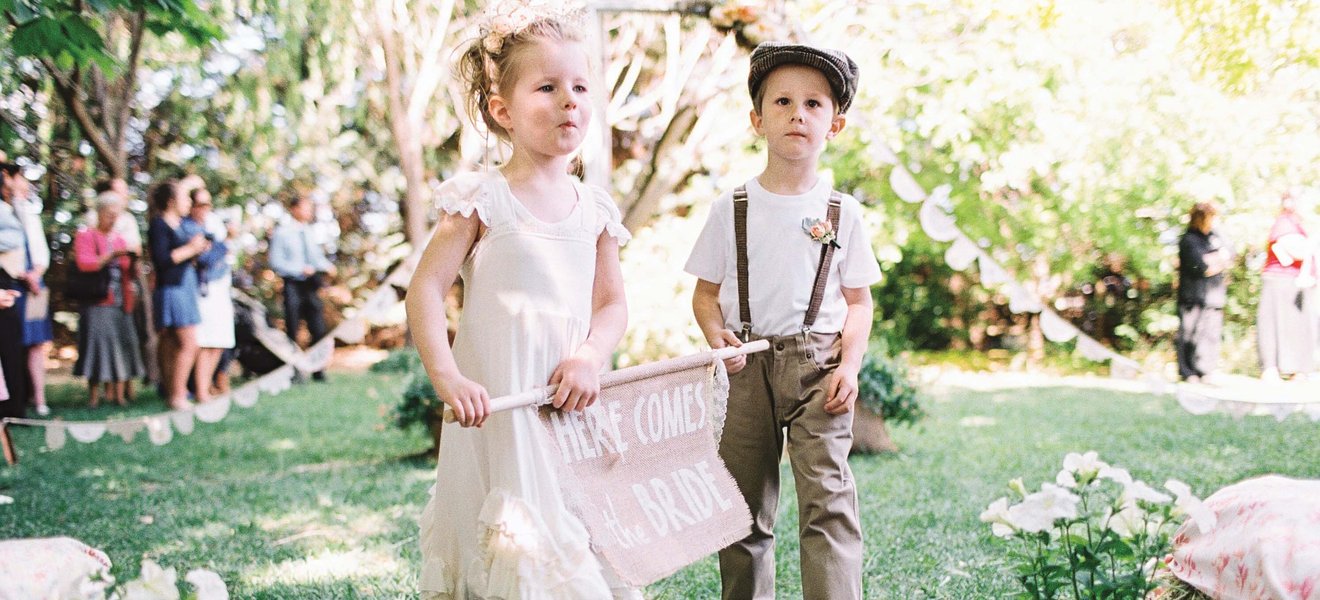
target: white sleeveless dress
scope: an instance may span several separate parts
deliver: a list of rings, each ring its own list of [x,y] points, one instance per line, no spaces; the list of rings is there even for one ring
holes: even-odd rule
[[[557,480],[558,458],[533,408],[494,413],[480,429],[444,426],[434,491],[420,519],[422,563],[420,586],[423,599],[565,599],[582,600],[641,597],[635,590],[624,587],[591,551],[586,527],[568,509]],[[597,240],[603,231],[622,244],[630,237],[611,198],[601,189],[576,183],[577,203],[569,216],[554,224],[536,218],[513,196],[503,175],[493,171],[460,175],[445,182],[438,191],[438,208],[449,214],[478,215],[487,229],[463,264],[464,307],[452,352],[463,375],[484,386],[492,398],[545,385],[559,363],[581,346],[589,331]]]

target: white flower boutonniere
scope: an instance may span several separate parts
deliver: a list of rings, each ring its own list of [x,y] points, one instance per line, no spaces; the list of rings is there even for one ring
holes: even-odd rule
[[[804,218],[802,222],[802,227],[804,231],[812,240],[822,244],[827,244],[837,248],[841,247],[836,240],[836,233],[829,221],[818,219]]]

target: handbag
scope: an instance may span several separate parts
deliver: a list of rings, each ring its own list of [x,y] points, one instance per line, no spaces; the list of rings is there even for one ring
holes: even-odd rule
[[[92,302],[99,303],[108,296],[110,284],[110,275],[107,266],[92,272],[83,271],[74,266],[67,273],[64,291],[66,298],[81,302]],[[97,254],[100,255],[98,243]]]

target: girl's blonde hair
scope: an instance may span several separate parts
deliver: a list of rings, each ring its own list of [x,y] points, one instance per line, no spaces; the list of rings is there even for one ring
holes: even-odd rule
[[[538,41],[581,42],[586,37],[580,22],[580,11],[566,11],[556,15],[536,16],[525,24],[510,26],[507,18],[495,17],[480,27],[481,36],[471,43],[461,57],[458,70],[460,81],[464,84],[467,108],[475,123],[477,115],[489,130],[502,139],[509,141],[509,133],[497,123],[489,111],[490,96],[512,87],[519,74],[520,65]],[[518,9],[519,14],[525,14],[525,9]]]

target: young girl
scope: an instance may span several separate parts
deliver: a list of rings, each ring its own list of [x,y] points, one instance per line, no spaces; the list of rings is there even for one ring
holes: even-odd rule
[[[168,405],[176,411],[192,405],[188,400],[187,381],[195,363],[198,351],[196,327],[201,320],[198,303],[198,281],[193,259],[211,247],[200,226],[185,218],[191,208],[191,200],[186,190],[173,180],[167,180],[158,185],[151,193],[151,202],[158,214],[150,222],[148,232],[150,255],[156,274],[154,295],[154,321],[160,335],[158,354],[161,362],[162,384]]]
[[[591,115],[587,48],[568,16],[528,15],[525,6],[503,17],[497,15],[463,56],[462,70],[473,110],[495,134],[512,145],[512,156],[500,170],[459,175],[437,190],[441,220],[416,269],[407,298],[409,324],[427,372],[440,398],[457,414],[458,422],[444,426],[435,490],[421,518],[422,569],[420,583],[423,598],[556,598],[589,600],[640,596],[626,587],[592,554],[584,525],[568,511],[556,475],[558,458],[532,407],[490,414],[489,399],[549,384],[560,384],[552,404],[560,410],[579,410],[593,403],[599,391],[598,375],[625,329],[627,316],[617,249],[629,236],[611,199],[603,190],[578,183],[567,174],[571,155],[582,143]],[[448,342],[444,297],[460,274],[464,282],[464,312],[451,352]]]

